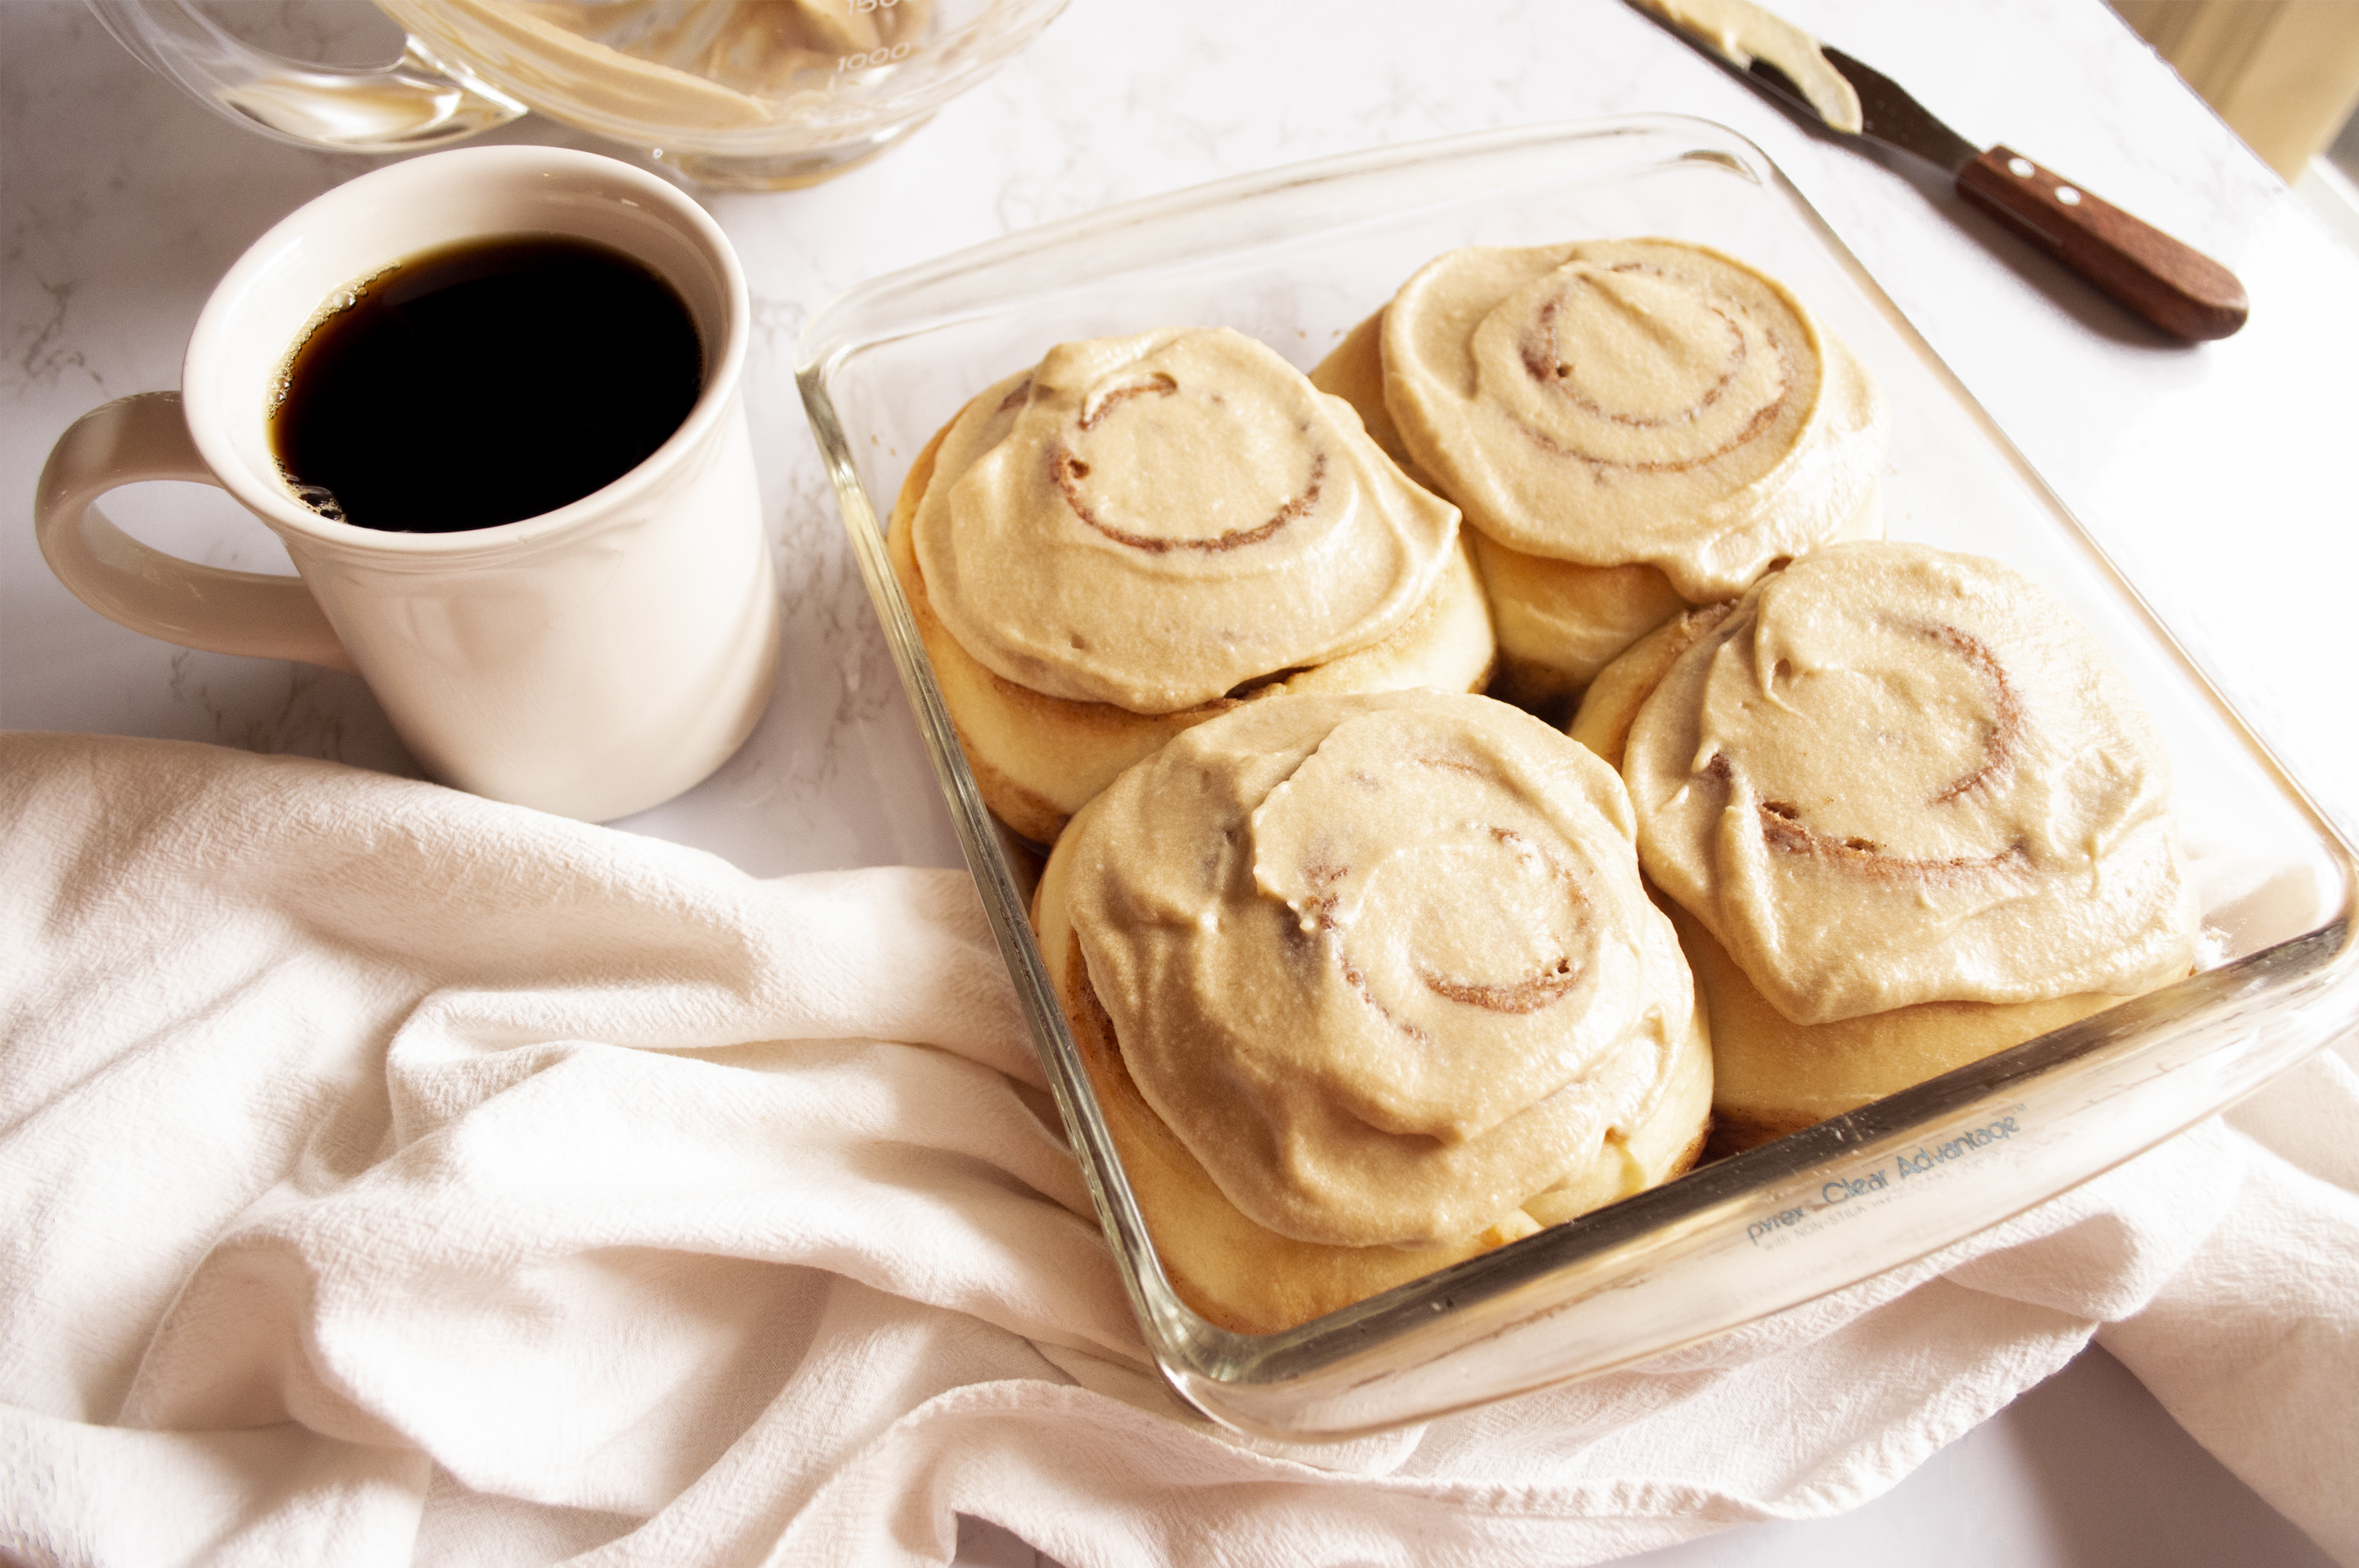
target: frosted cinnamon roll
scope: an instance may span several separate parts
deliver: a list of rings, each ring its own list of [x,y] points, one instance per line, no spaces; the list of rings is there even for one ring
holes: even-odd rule
[[[1384,310],[1377,348],[1386,412],[1418,468],[1464,512],[1493,609],[1510,695],[1536,706],[1574,696],[1623,648],[1685,607],[1735,596],[1773,564],[1832,539],[1881,535],[1876,479],[1883,459],[1886,420],[1877,391],[1856,358],[1781,285],[1723,254],[1681,241],[1641,239],[1450,252],[1416,273]]]
[[[1833,1115],[2188,974],[2200,922],[2169,808],[2168,757],[2134,694],[2092,638],[2035,584],[1994,561],[1917,546],[1875,542],[1829,545],[1767,578],[1727,611],[1697,611],[1645,640],[1594,684],[1571,732],[1611,756],[1617,731],[1627,731],[1619,762],[1638,817],[1641,863],[1678,910],[1714,1032],[1721,1138],[1739,1147]]]
[[[1210,1320],[1252,1334],[1287,1327],[1669,1178],[1701,1149],[1711,1089],[1708,1044],[1678,941],[1640,885],[1625,792],[1596,758],[1527,714],[1481,697],[1407,692],[1345,697],[1288,696],[1251,704],[1186,732],[1085,806],[1049,857],[1034,911],[1041,943],[1164,1268],[1180,1295]]]
[[[1476,687],[1488,678],[1495,645],[1454,508],[1408,481],[1369,438],[1350,407],[1321,394],[1274,351],[1231,330],[1176,329],[1064,345],[976,397],[920,456],[905,484],[890,532],[893,557],[987,804],[1021,834],[1048,843],[1082,802],[1178,731],[1266,691]]]

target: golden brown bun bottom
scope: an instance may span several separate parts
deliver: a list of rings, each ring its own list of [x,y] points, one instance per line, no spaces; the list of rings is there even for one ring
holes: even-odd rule
[[[1052,853],[1036,894],[1033,918],[1046,965],[1166,1277],[1180,1298],[1207,1321],[1238,1333],[1260,1336],[1289,1328],[1670,1179],[1692,1166],[1704,1147],[1711,1095],[1711,1056],[1701,1048],[1681,1052],[1657,1110],[1625,1142],[1610,1137],[1560,1185],[1536,1196],[1484,1232],[1455,1244],[1428,1249],[1332,1246],[1298,1240],[1266,1228],[1238,1211],[1138,1090],[1123,1059],[1111,1021],[1092,986],[1066,905],[1067,859]]]
[[[1385,403],[1381,338],[1384,313],[1381,309],[1358,323],[1308,375],[1314,386],[1350,404],[1368,434],[1404,472],[1427,490],[1440,493],[1409,455]]]
[[[2124,998],[2082,994],[2023,1003],[1925,1002],[1833,1022],[1797,1025],[1777,1011],[1711,933],[1677,903],[1662,899],[1688,957],[1709,1022],[1714,1056],[1713,1155],[1751,1148],[1900,1091],[2115,1005]]]
[[[1493,694],[1534,711],[1560,718],[1604,667],[1638,640],[1690,607],[1658,568],[1643,563],[1601,567],[1524,554],[1481,535],[1468,526],[1498,638],[1501,665]]]
[[[932,608],[914,552],[910,522],[931,479],[947,425],[921,450],[902,487],[888,528],[888,553],[986,806],[1016,832],[1039,844],[1052,844],[1072,814],[1128,766],[1152,754],[1176,734],[1255,697],[1278,691],[1353,692],[1424,687],[1463,691],[1482,689],[1492,675],[1496,652],[1490,618],[1463,532],[1436,587],[1407,621],[1380,641],[1319,665],[1288,672],[1254,689],[1169,714],[1138,714],[1111,704],[1072,700],[1044,694],[1004,677],[974,658],[949,632]]]
[[[1777,1012],[1710,931],[1675,902],[1658,893],[1687,955],[1708,1019],[1714,1059],[1713,1130],[1709,1152],[1713,1158],[1758,1145],[1860,1107],[2115,1005],[2122,997],[2082,994],[2029,1002],[1932,1001],[1832,1022],[1797,1024]],[[1689,611],[1643,639],[1593,683],[1569,731],[1618,770],[1632,721],[1673,663],[1726,615],[1734,600]]]

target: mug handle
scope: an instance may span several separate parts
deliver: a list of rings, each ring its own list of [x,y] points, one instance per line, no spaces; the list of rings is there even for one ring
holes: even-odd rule
[[[415,152],[457,140],[525,114],[527,105],[431,59],[415,38],[407,38],[403,54],[387,67],[360,70],[308,65],[246,45],[182,0],[85,0],[103,26],[131,53],[228,119],[288,144],[364,153]]]
[[[126,484],[161,479],[221,484],[201,460],[182,416],[178,392],[132,395],[95,409],[71,427],[54,446],[36,488],[35,521],[39,547],[57,578],[86,604],[128,628],[187,647],[250,656],[296,660],[357,674],[356,666],[323,611],[299,579],[209,568],[155,550],[122,532],[92,504],[108,492]]]

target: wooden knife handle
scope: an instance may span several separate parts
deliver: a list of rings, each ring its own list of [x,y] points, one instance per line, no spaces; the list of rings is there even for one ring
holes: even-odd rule
[[[2171,335],[2196,341],[2223,338],[2241,329],[2248,315],[2248,300],[2237,277],[2216,262],[2003,146],[1997,145],[1966,164],[1955,177],[1958,190],[2137,315]]]

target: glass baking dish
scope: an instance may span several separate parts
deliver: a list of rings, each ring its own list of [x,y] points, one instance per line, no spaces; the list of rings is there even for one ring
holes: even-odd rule
[[[1256,174],[1053,224],[867,283],[829,304],[802,334],[797,376],[852,538],[1147,1344],[1171,1387],[1207,1415],[1245,1431],[1296,1439],[1359,1434],[1606,1369],[1708,1336],[1922,1256],[2095,1175],[2246,1095],[2359,1018],[2353,853],[1865,272],[1760,151],[1725,127],[1676,116],[1479,134]],[[2044,584],[2101,639],[2139,690],[2171,746],[2179,814],[2198,872],[2216,961],[2190,979],[1930,1082],[1281,1334],[1248,1337],[1207,1324],[1174,1295],[1159,1267],[1027,923],[1035,857],[985,813],[886,557],[882,526],[912,459],[970,396],[1060,341],[1179,324],[1227,325],[1263,340],[1306,370],[1426,260],[1453,246],[1653,234],[1708,243],[1782,278],[1847,341],[1884,386],[1893,422],[1884,494],[1891,535],[1998,557]]]

